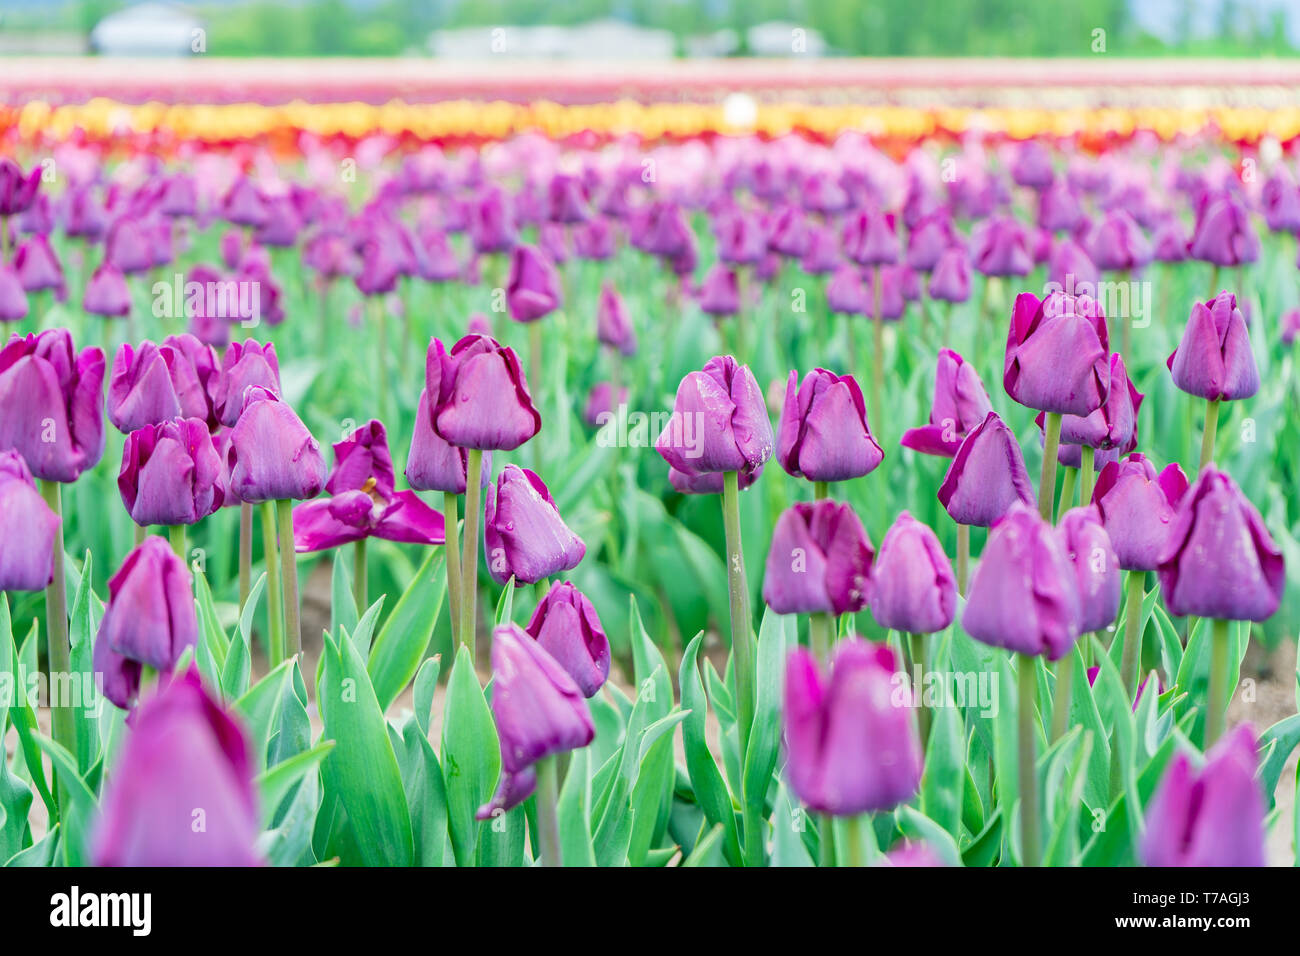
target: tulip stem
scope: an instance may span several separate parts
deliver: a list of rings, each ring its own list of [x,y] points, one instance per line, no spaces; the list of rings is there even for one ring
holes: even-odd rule
[[[847,845],[844,849],[844,858],[839,865],[855,868],[862,868],[865,862],[862,850],[862,826],[870,824],[866,814],[854,814],[844,818],[843,827]]]
[[[1136,676],[1141,654],[1141,636],[1140,625],[1144,595],[1145,571],[1131,569],[1128,573],[1124,643],[1121,655],[1121,679],[1126,695],[1131,703],[1134,696]]]
[[[285,622],[286,656],[297,656],[301,651],[300,603],[297,562],[292,519],[293,502],[287,498],[276,501],[280,541],[279,548],[282,567],[282,584],[284,593],[283,608]]]
[[[741,540],[738,471],[724,471],[722,501],[726,543],[733,661],[735,666],[736,702],[736,724],[740,758],[743,766],[746,760],[755,707],[754,686],[754,654],[751,635],[752,622]],[[763,861],[763,824],[761,811],[764,795],[744,792],[742,796],[744,828],[744,856],[746,866],[761,866]]]
[[[1080,504],[1086,508],[1090,503],[1095,485],[1096,472],[1095,467],[1095,449],[1084,444],[1081,448],[1081,464],[1079,469],[1080,487]]]
[[[243,501],[240,506],[239,541],[239,608],[241,615],[248,600],[251,587],[252,544],[252,504]]]
[[[47,675],[53,739],[76,757],[77,751],[77,728],[73,712],[57,689],[67,688],[70,665],[69,627],[65,573],[64,526],[61,502],[61,484],[55,481],[40,478],[39,483],[42,496],[51,512],[60,519],[54,534],[52,579],[45,590],[48,668]]]
[[[826,868],[831,868],[835,866],[836,859],[833,830],[834,818],[828,814],[821,814],[819,818],[819,830],[820,834],[819,849],[819,859],[818,866]]]
[[[382,296],[371,296],[369,300],[376,327],[376,372],[378,380],[375,384],[379,391],[379,417],[387,417],[389,405],[389,377],[387,373],[388,347],[387,317]]]
[[[144,541],[148,534],[148,527],[136,524],[133,530],[133,537],[134,547],[139,547]]]
[[[1220,400],[1210,398],[1207,403],[1199,469],[1202,473],[1214,461],[1215,448]]]
[[[1061,493],[1057,509],[1056,521],[1060,521],[1062,515],[1072,507],[1075,487],[1079,469],[1067,467],[1064,470]]]
[[[9,258],[9,216],[0,216],[0,265],[7,263]]]
[[[870,414],[876,418],[876,428],[883,427],[885,417],[881,390],[884,377],[884,362],[883,357],[884,345],[882,309],[881,267],[877,264],[873,269],[873,371],[871,384],[872,400]]]
[[[280,585],[280,567],[277,550],[275,504],[272,500],[260,503],[261,529],[267,578],[266,591],[268,602],[268,654],[272,668],[278,666],[284,658],[282,593]]]
[[[1040,516],[1049,523],[1052,519],[1052,506],[1055,500],[1055,482],[1062,417],[1060,413],[1047,412],[1045,420],[1045,440],[1038,501]]]
[[[1208,750],[1222,734],[1226,723],[1226,714],[1230,700],[1228,680],[1229,656],[1229,621],[1216,618],[1211,621],[1211,654],[1208,696],[1208,708],[1205,719],[1204,749]]]
[[[829,483],[824,481],[816,481],[814,484],[814,500],[822,500],[830,497],[829,488]]]
[[[970,529],[968,525],[957,523],[957,542],[956,581],[958,592],[961,596],[966,597],[970,558]]]
[[[461,568],[461,625],[459,638],[461,643],[469,648],[472,659],[476,649],[476,609],[478,552],[477,543],[481,496],[480,478],[482,465],[482,450],[471,448],[467,450],[467,479],[463,550]]]
[[[1074,655],[1072,647],[1057,663],[1056,672],[1056,688],[1053,704],[1051,731],[1051,741],[1055,741],[1064,735],[1069,726],[1069,714],[1071,699]]]
[[[173,550],[183,563],[186,563],[186,552],[187,548],[186,535],[186,529],[184,525],[171,525],[168,530],[168,537]]]
[[[926,748],[931,721],[931,717],[924,702],[923,685],[926,666],[926,655],[925,634],[911,632],[908,636],[909,654],[911,660],[914,703],[917,713],[917,722],[922,751]]]
[[[1017,654],[1018,696],[1018,772],[1021,801],[1020,818],[1021,852],[1022,866],[1038,867],[1040,858],[1039,825],[1039,808],[1035,758],[1036,731],[1035,724],[1037,686],[1035,660],[1031,655]]]
[[[536,795],[540,865],[544,867],[558,867],[563,866],[559,833],[558,808],[557,761],[556,756],[547,756],[535,764],[537,782]]]
[[[828,660],[831,643],[832,621],[830,614],[825,612],[813,612],[809,618],[809,631],[810,647],[818,662],[824,663]]]
[[[459,531],[458,495],[452,492],[444,492],[445,566],[448,589],[449,612],[453,646],[455,646],[460,627],[461,599],[461,577]]]
[[[358,614],[364,614],[368,607],[368,571],[366,539],[362,538],[354,543],[353,558],[353,592],[354,602]]]

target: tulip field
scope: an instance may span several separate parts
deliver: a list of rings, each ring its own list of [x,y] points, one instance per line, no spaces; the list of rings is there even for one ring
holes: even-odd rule
[[[1283,673],[1281,714],[1256,704],[1262,662],[1284,658],[1300,625],[1300,411],[1300,160],[1292,115],[1077,111],[1065,118],[813,106],[738,120],[706,105],[495,105],[476,120],[464,103],[410,106],[136,104],[100,102],[0,106],[0,861],[9,866],[934,866],[1264,866],[1296,863],[1300,683]]]

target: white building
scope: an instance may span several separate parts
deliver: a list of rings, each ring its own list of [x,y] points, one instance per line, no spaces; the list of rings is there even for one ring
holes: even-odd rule
[[[429,38],[429,48],[436,57],[455,59],[478,59],[496,55],[540,59],[584,59],[655,60],[672,58],[676,51],[676,39],[670,31],[641,27],[616,20],[606,19],[571,26],[493,27],[474,27],[435,31]]]
[[[749,51],[752,55],[761,57],[820,56],[826,52],[827,46],[824,38],[820,32],[797,23],[781,21],[769,21],[752,26],[745,34]]]
[[[91,49],[105,55],[138,56],[187,56],[207,49],[202,20],[182,6],[168,3],[147,2],[129,7],[107,16],[94,27],[90,35]]]

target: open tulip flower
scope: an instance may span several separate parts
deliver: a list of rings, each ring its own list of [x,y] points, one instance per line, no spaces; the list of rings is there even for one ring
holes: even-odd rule
[[[938,354],[933,400],[928,425],[907,429],[899,443],[921,453],[951,458],[955,456],[967,435],[984,421],[992,409],[986,389],[974,367],[953,350],[943,347]]]
[[[52,512],[38,491],[24,459],[14,450],[0,452],[0,535],[6,543],[0,551],[0,591],[42,591],[52,581],[55,534],[62,520]]]
[[[815,369],[799,384],[797,372],[792,370],[787,383],[785,401],[778,428],[777,457],[788,473],[816,482],[843,481],[864,476],[874,470],[883,459],[883,451],[870,432],[863,395],[856,381],[851,375],[837,376],[823,369]]]

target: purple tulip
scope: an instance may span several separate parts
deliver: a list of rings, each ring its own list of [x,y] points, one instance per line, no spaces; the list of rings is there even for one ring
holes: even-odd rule
[[[8,157],[0,157],[0,219],[23,213],[32,204],[40,187],[42,167],[38,165],[33,167],[29,173],[24,174],[18,164]]]
[[[789,259],[797,259],[803,257],[808,251],[810,239],[810,230],[802,209],[792,204],[787,204],[780,207],[770,223],[767,240],[767,249]]]
[[[1205,765],[1197,771],[1186,753],[1180,751],[1174,756],[1146,810],[1147,828],[1141,840],[1140,854],[1145,865],[1163,867],[1265,867],[1265,798],[1256,775],[1259,762],[1257,740],[1249,724],[1235,728],[1207,753]]]
[[[69,238],[82,238],[93,242],[98,240],[107,228],[107,215],[104,207],[95,193],[94,186],[72,186],[67,193],[67,204],[64,217],[64,231]]]
[[[581,259],[589,261],[605,261],[614,257],[616,250],[616,235],[613,227],[607,219],[597,217],[574,227],[572,235],[575,255]]]
[[[1026,469],[1020,448],[1014,436],[995,412],[990,411],[982,422],[973,429],[961,443],[938,491],[938,499],[956,523],[988,527],[1002,517],[1018,502],[1029,504],[1034,501],[1034,490]]]
[[[505,252],[512,248],[516,240],[515,226],[507,197],[499,187],[490,187],[471,204],[469,229],[474,250],[480,254]]]
[[[245,392],[243,409],[234,428],[228,455],[231,494],[243,502],[254,503],[272,500],[301,500],[313,498],[320,493],[325,481],[325,468],[318,444],[292,408],[269,389],[262,386],[249,386]]]
[[[629,393],[627,387],[620,387],[616,396],[613,384],[607,381],[600,381],[591,387],[583,412],[583,421],[591,428],[600,428],[617,414],[618,405],[626,405]]]
[[[890,850],[885,856],[881,866],[890,867],[917,868],[941,868],[947,865],[939,854],[926,842],[909,842]]]
[[[777,458],[787,473],[813,481],[843,481],[864,476],[874,470],[883,460],[883,451],[870,432],[863,396],[859,385],[851,375],[839,376],[819,368],[808,374],[800,386],[797,370],[790,372],[777,433]]]
[[[744,475],[759,469],[773,454],[774,438],[761,391],[749,367],[739,364],[732,356],[715,356],[698,372],[691,372],[682,379],[676,394],[673,413],[667,425],[656,441],[655,448],[672,468],[687,476],[734,471]]]
[[[1158,475],[1150,461],[1140,453],[1132,453],[1125,460],[1109,463],[1102,468],[1093,491],[1092,503],[1097,505],[1121,569],[1142,571],[1155,570],[1167,540],[1176,510],[1188,488],[1187,478],[1178,463],[1171,463]]]
[[[841,212],[848,207],[850,200],[846,191],[832,175],[821,171],[814,171],[804,180],[800,194],[804,206],[810,211],[828,215],[832,215]]]
[[[1159,558],[1158,574],[1166,608],[1175,616],[1193,615],[1215,619],[1265,621],[1278,609],[1285,584],[1284,559],[1257,511],[1230,476],[1208,465],[1180,500]]]
[[[978,271],[987,276],[1027,276],[1033,269],[1034,259],[1030,252],[1028,232],[1016,219],[1005,217],[995,217],[981,221],[972,234],[971,244],[973,264]]]
[[[265,200],[253,182],[247,176],[239,175],[235,180],[221,202],[221,216],[234,225],[255,228],[265,224],[269,216],[267,205]]]
[[[1029,505],[1017,502],[992,527],[982,555],[974,571],[961,624],[970,636],[990,645],[1029,655],[1045,654],[1050,660],[1058,660],[1071,650],[1081,630],[1081,607],[1077,580],[1060,535]]]
[[[1268,227],[1271,231],[1293,233],[1300,231],[1300,191],[1289,175],[1285,176],[1274,174],[1265,182],[1260,195],[1261,204]]]
[[[162,215],[170,217],[194,217],[198,211],[198,204],[196,184],[193,177],[183,173],[176,173],[165,180],[159,195],[158,210]]]
[[[1086,288],[1096,289],[1100,275],[1097,267],[1087,253],[1079,244],[1068,238],[1063,238],[1055,242],[1049,261],[1047,272],[1049,283],[1071,294]]]
[[[255,845],[260,831],[252,752],[243,728],[203,687],[196,666],[185,674],[171,679],[135,713],[119,759],[106,785],[93,840],[93,859],[96,866],[256,866],[265,862]]]
[[[29,309],[26,291],[18,274],[11,266],[0,264],[0,322],[16,321],[26,317]]]
[[[563,297],[559,275],[550,259],[536,247],[528,244],[520,244],[513,249],[506,293],[506,299],[512,319],[521,322],[533,322],[549,314],[562,305]]]
[[[635,355],[637,351],[637,340],[634,328],[623,300],[608,281],[602,284],[597,306],[597,333],[598,341],[621,352],[625,356]]]
[[[928,287],[928,293],[931,298],[939,301],[956,302],[966,302],[970,296],[970,268],[966,250],[960,247],[954,247],[948,249],[942,254],[933,270]]]
[[[417,413],[404,475],[411,487],[417,490],[461,494],[466,493],[467,449],[451,445],[433,430],[429,410],[427,389],[422,389],[418,403]],[[483,456],[480,486],[485,488],[490,480],[492,455],[490,451]]]
[[[252,386],[259,386],[278,394],[280,390],[279,368],[274,345],[268,342],[264,345],[250,338],[243,343],[232,342],[224,354],[221,371],[213,390],[214,413],[222,426],[233,427],[238,421],[247,389]]]
[[[1082,632],[1102,630],[1114,623],[1119,608],[1121,588],[1120,568],[1109,537],[1101,521],[1099,510],[1094,504],[1071,509],[1061,517],[1058,530],[1068,558],[1073,566],[1080,596],[1080,628]]]
[[[125,441],[122,464],[118,477],[118,487],[128,514],[137,525],[192,525],[221,507],[226,496],[223,468],[206,423],[196,418],[179,418],[159,424],[147,424],[129,434]]]
[[[1085,215],[1078,197],[1068,183],[1062,180],[1056,180],[1039,194],[1037,221],[1040,228],[1054,233],[1071,233],[1085,221]]]
[[[700,286],[699,295],[699,307],[707,314],[718,316],[730,316],[740,311],[741,305],[739,287],[736,274],[723,263],[718,262],[709,270]]]
[[[1249,219],[1247,211],[1231,196],[1213,197],[1207,194],[1198,206],[1197,218],[1189,248],[1189,257],[1224,267],[1233,267],[1254,262],[1259,258],[1260,244]]]
[[[840,263],[840,249],[839,240],[835,230],[829,227],[812,227],[809,231],[806,248],[800,264],[803,271],[811,275],[831,273]]]
[[[1285,311],[1280,319],[1281,330],[1281,340],[1284,346],[1291,347],[1300,335],[1300,308],[1293,308]]]
[[[160,347],[147,340],[141,342],[138,350],[123,342],[114,359],[107,397],[108,418],[120,431],[130,432],[148,425],[159,424],[181,416],[200,418],[210,427],[215,421],[209,387],[215,380],[215,352],[187,333],[180,336],[172,336]]]
[[[1194,304],[1180,344],[1166,362],[1176,386],[1187,393],[1213,401],[1250,398],[1259,390],[1260,382],[1245,320],[1234,295],[1221,291],[1211,302]]]
[[[610,662],[610,650],[607,638],[595,609],[589,600],[570,583],[556,581],[538,604],[525,630],[539,643],[572,678],[584,696],[590,698],[597,693],[608,677]]]
[[[1113,353],[1110,357],[1109,389],[1104,403],[1086,417],[1067,415],[1062,417],[1060,440],[1063,444],[1085,445],[1097,449],[1119,449],[1123,454],[1131,451],[1137,444],[1137,417],[1144,395],[1138,392],[1128,377],[1123,360],[1119,353]],[[1044,427],[1045,413],[1040,413],[1036,420],[1040,428]]]
[[[5,412],[0,418],[0,450],[12,448],[22,455],[34,475],[42,479],[69,483],[98,462],[105,448],[102,402],[104,359],[101,349],[92,347],[76,353],[69,330],[60,328],[22,337],[15,335],[0,352],[0,406]]]
[[[1036,140],[1031,139],[1023,142],[1015,151],[1011,164],[1011,173],[1013,180],[1017,185],[1041,190],[1052,184],[1054,177],[1051,155],[1043,144]]]
[[[550,181],[547,192],[548,204],[548,219],[554,223],[572,224],[586,221],[590,216],[581,181],[575,176],[558,172]]]
[[[869,317],[884,320],[896,320],[902,317],[906,307],[905,287],[907,274],[901,266],[884,266],[866,274],[864,283],[865,307],[864,312]],[[874,288],[878,278],[880,287],[878,296]],[[876,316],[876,304],[878,300],[880,315]]]
[[[541,428],[541,417],[533,403],[519,360],[513,350],[484,335],[467,335],[457,342],[448,353],[439,339],[432,340],[426,356],[426,385],[429,398],[429,418],[434,431],[447,442],[458,447],[491,450],[513,450],[536,435]]]
[[[306,502],[293,510],[295,550],[301,553],[323,550],[372,536],[393,541],[431,545],[444,543],[444,519],[412,491],[395,491],[395,475],[383,425],[373,419],[333,446],[335,465],[325,483],[325,489],[333,497]]]
[[[843,242],[845,253],[849,259],[861,266],[873,266],[897,263],[900,257],[899,241],[895,229],[895,215],[872,209],[866,209],[849,216],[843,230]]]
[[[960,244],[961,240],[952,225],[951,220],[946,212],[933,215],[921,220],[909,235],[906,263],[911,269],[928,272],[935,268],[944,252]]]
[[[971,429],[980,425],[992,409],[986,390],[975,368],[954,350],[943,348],[938,353],[933,403],[927,425],[906,430],[900,441],[903,446],[925,454],[953,458]]]
[[[868,307],[867,287],[863,280],[861,270],[853,265],[845,263],[837,267],[826,287],[827,304],[832,312],[854,316],[866,315]]]
[[[83,310],[89,313],[109,317],[125,317],[131,310],[131,297],[123,274],[110,263],[105,262],[96,269],[87,284],[82,305]]]
[[[1109,385],[1109,343],[1106,321],[1096,300],[1054,292],[1040,300],[1030,292],[1017,295],[1007,341],[1004,366],[1004,386],[1009,396],[1018,403],[1044,412],[1088,416],[1106,401]]]
[[[1188,257],[1190,244],[1183,227],[1176,217],[1170,216],[1163,220],[1154,231],[1152,243],[1153,247],[1153,257],[1155,261],[1171,263],[1185,261]]]
[[[567,672],[544,647],[513,623],[495,628],[492,641],[493,684],[491,706],[500,742],[502,768],[500,784],[491,802],[478,810],[477,819],[487,819],[524,801],[536,786],[533,765],[544,758],[587,746],[595,737],[595,728],[582,692]]]
[[[504,584],[513,576],[517,585],[531,584],[577,566],[586,554],[585,544],[563,521],[544,482],[532,471],[508,463],[499,474],[495,488],[488,486],[485,504],[484,535],[490,573],[497,582]]]
[[[129,275],[148,271],[154,265],[150,241],[142,222],[129,216],[124,216],[113,223],[108,232],[106,242],[105,261],[124,274]]]
[[[789,656],[785,676],[783,716],[787,761],[786,770],[792,790],[809,810],[840,816],[887,810],[911,799],[919,788],[922,766],[922,751],[911,709],[911,691],[898,681],[895,658],[889,647],[851,638],[839,643],[828,675],[824,674],[812,654],[800,647]]]
[[[94,671],[106,674],[104,692],[118,707],[128,710],[139,687],[140,666],[146,665],[162,672],[170,672],[186,650],[196,645],[198,628],[189,570],[163,537],[149,536],[134,549],[109,581],[109,600],[100,623],[94,649]],[[126,670],[127,692],[123,697],[117,680],[109,677]]]
[[[1103,271],[1140,269],[1153,259],[1153,251],[1141,228],[1127,211],[1120,209],[1110,211],[1092,229],[1087,236],[1086,245],[1093,262]]]
[[[0,550],[0,591],[40,591],[52,581],[55,536],[62,519],[52,512],[39,492],[24,459],[14,450],[0,451],[0,538],[6,543]]]
[[[57,298],[61,300],[66,296],[66,285],[61,264],[44,235],[36,235],[19,247],[14,260],[14,268],[21,282],[22,288],[28,292],[34,292],[50,289],[54,290]]]
[[[874,552],[867,534],[855,512],[848,504],[822,499],[812,503],[799,502],[783,512],[776,524],[767,558],[763,588],[763,599],[777,614],[822,613],[841,614],[861,610],[865,605]]]
[[[885,535],[873,564],[870,581],[870,606],[873,617],[881,627],[908,633],[934,633],[946,629],[954,619],[957,600],[956,583],[951,564],[936,535],[928,526],[914,519],[903,510]]]

